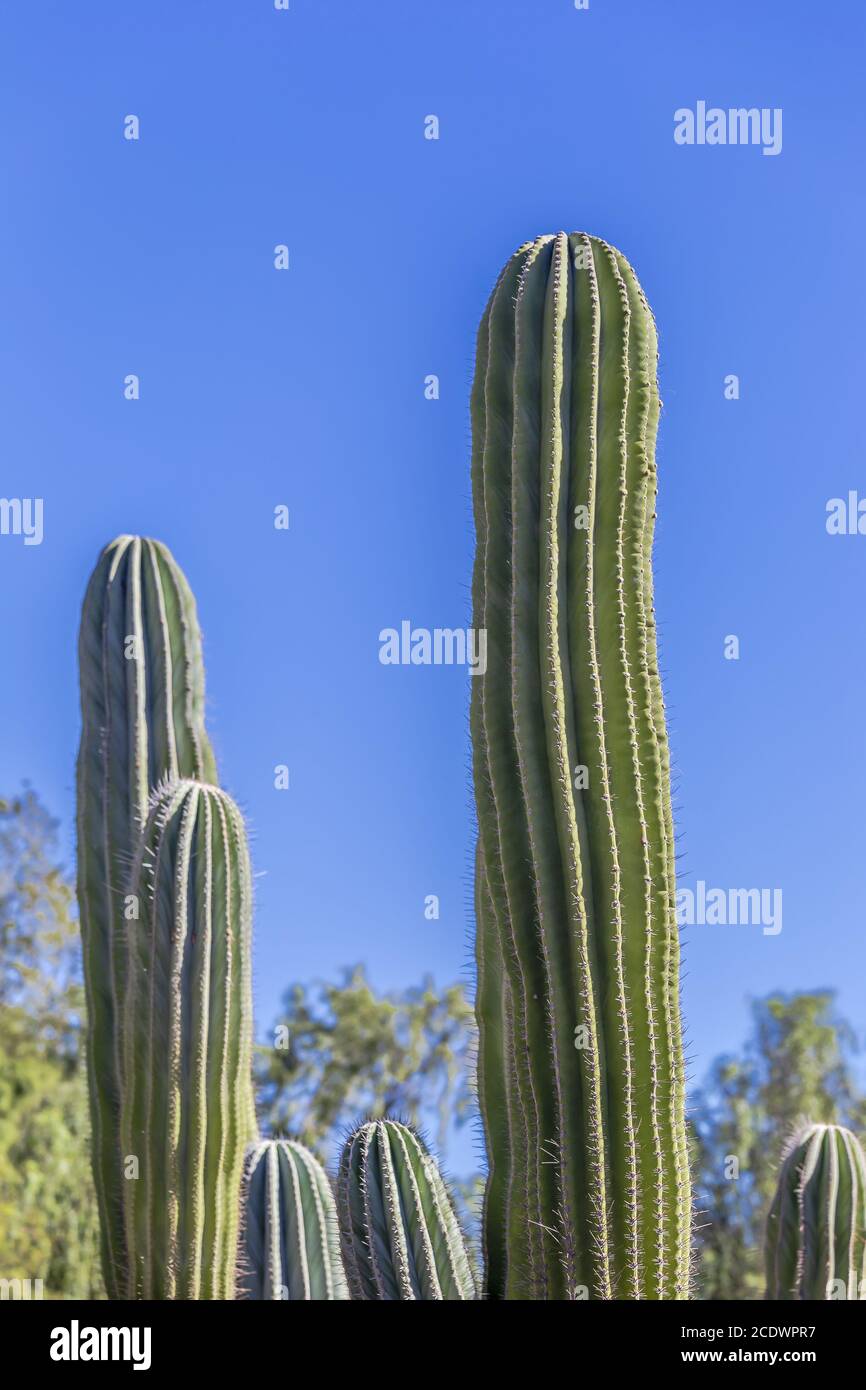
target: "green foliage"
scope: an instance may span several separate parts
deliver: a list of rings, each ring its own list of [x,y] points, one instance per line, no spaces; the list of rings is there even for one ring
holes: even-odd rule
[[[282,1014],[273,1030],[274,1046],[257,1048],[258,1107],[262,1128],[277,1134],[291,1134],[326,1157],[333,1139],[361,1113],[400,1113],[415,1122],[432,1110],[439,1112],[441,1145],[447,1123],[467,1117],[473,1104],[467,1077],[467,1056],[474,1034],[472,1008],[461,985],[454,985],[437,994],[430,979],[417,988],[379,996],[367,981],[362,967],[356,965],[339,984],[292,985],[285,994]]]
[[[793,1137],[784,1153],[776,1191],[767,1220],[765,1244],[766,1298],[773,1300],[866,1300],[866,1156],[857,1138],[847,1128],[830,1125],[807,1125]]]
[[[337,1196],[342,1252],[353,1301],[467,1301],[478,1297],[472,1260],[458,1220],[453,1200],[434,1159],[412,1127],[387,1119],[363,1123],[349,1135],[343,1150],[337,1184]]]
[[[327,1174],[309,1150],[294,1141],[265,1139],[251,1146],[245,1164],[242,1248],[238,1276],[239,1298],[251,1300],[342,1301],[349,1297],[342,1260],[334,1197]]]
[[[484,1220],[488,1294],[511,1299],[686,1298],[689,1292],[691,1221],[668,744],[656,648],[651,557],[656,500],[657,344],[654,320],[633,270],[618,251],[593,237],[560,233],[524,245],[507,263],[491,296],[479,332],[472,406],[472,481],[477,542],[473,589],[473,626],[487,633],[487,672],[473,681],[471,719],[479,841],[476,893],[480,1094],[490,1167]]]
[[[45,1297],[93,1298],[102,1295],[95,1202],[87,1150],[86,1091],[79,1061],[82,1002],[72,888],[56,856],[56,825],[32,791],[0,801],[0,1154],[0,1278],[42,1280]]]
[[[715,1062],[708,1083],[695,1097],[693,1120],[699,1235],[698,1295],[707,1299],[736,1300],[761,1298],[764,1286],[762,1252],[765,1217],[774,1191],[782,1148],[805,1115],[819,1123],[842,1123],[861,1135],[866,1129],[866,1099],[858,1088],[853,1067],[855,1040],[852,1028],[834,1014],[832,993],[775,994],[752,1005],[753,1033],[740,1057],[722,1057]]]

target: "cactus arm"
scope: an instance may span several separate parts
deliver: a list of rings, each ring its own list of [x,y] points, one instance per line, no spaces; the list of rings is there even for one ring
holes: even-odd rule
[[[312,1154],[303,1145],[291,1140],[262,1140],[248,1147],[242,1197],[244,1210],[241,1264],[238,1275],[239,1297],[249,1300],[332,1301],[349,1299],[340,1253],[335,1204],[327,1175]]]
[[[687,1297],[689,1276],[690,1202],[684,1111],[669,764],[652,615],[651,547],[655,500],[654,444],[658,418],[655,328],[643,295],[626,260],[595,238],[558,234],[521,248],[500,278],[481,324],[473,399],[473,479],[477,540],[473,598],[475,623],[488,629],[488,669],[474,687],[471,716],[480,846],[479,859],[496,922],[514,1028],[505,1069],[511,1142],[498,1167],[509,1174],[506,1273],[487,1289],[495,1297],[570,1298],[584,1285],[595,1297]],[[484,1057],[486,1021],[501,1036],[501,1015],[486,989],[478,1009]],[[497,1148],[506,1148],[502,1124],[485,1114],[495,1184]],[[488,1191],[485,1240],[490,1247],[499,1198]],[[589,786],[576,789],[572,778],[582,765],[589,770]],[[587,526],[576,525],[576,508],[586,508]]]
[[[449,1192],[432,1157],[412,1130],[396,1121],[384,1120],[362,1124],[349,1136],[343,1149],[336,1195],[343,1255],[352,1299],[369,1301],[433,1301],[474,1299],[477,1293],[474,1272]]]
[[[156,789],[130,880],[141,903],[139,920],[128,923],[129,966],[124,1001],[123,1084],[121,1090],[121,1130],[124,1152],[139,1159],[140,1179],[126,1184],[125,1216],[129,1269],[126,1298],[225,1299],[233,1296],[243,1155],[249,1136],[238,1124],[238,1115],[248,1115],[249,1097],[226,1107],[225,1096],[251,1089],[251,1057],[246,1034],[226,1029],[225,1020],[251,1011],[247,975],[240,965],[249,948],[250,879],[240,815],[230,798],[219,789],[187,780]]]
[[[793,1138],[783,1156],[777,1186],[767,1219],[765,1258],[767,1281],[766,1298],[779,1301],[803,1300],[814,1301],[842,1298],[866,1301],[866,1155],[854,1134],[838,1125],[808,1125]]]
[[[119,1129],[121,1062],[118,1019],[124,987],[123,897],[151,787],[167,775],[215,778],[215,763],[204,729],[204,675],[194,601],[185,580],[165,547],[137,537],[121,536],[103,551],[89,583],[83,606],[79,640],[82,726],[77,773],[78,886],[88,1018],[87,1058],[91,1109],[93,1167],[100,1214],[103,1266],[108,1294],[116,1298],[127,1283],[125,1242],[123,1157]]]

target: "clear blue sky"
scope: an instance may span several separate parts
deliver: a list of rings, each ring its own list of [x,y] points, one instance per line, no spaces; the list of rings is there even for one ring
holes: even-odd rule
[[[561,228],[586,230],[616,243],[635,264],[660,323],[662,397],[657,599],[678,776],[684,884],[783,888],[784,930],[772,938],[755,927],[695,927],[687,934],[685,1002],[695,1077],[747,1032],[747,999],[773,990],[832,986],[861,1036],[866,1028],[865,834],[866,537],[828,537],[826,499],[866,487],[863,416],[863,7],[858,0],[735,0],[709,7],[687,0],[593,0],[585,13],[568,0],[293,0],[286,14],[266,0],[100,0],[86,5],[17,0],[0,20],[2,164],[8,199],[0,233],[2,495],[45,498],[43,545],[0,536],[4,677],[0,687],[3,791],[28,778],[60,817],[70,858],[78,719],[75,647],[80,596],[100,546],[123,530],[158,536],[171,547],[196,591],[206,643],[210,722],[224,782],[249,816],[258,881],[255,978],[259,1029],[272,1021],[283,987],[362,959],[380,988],[456,977],[466,967],[471,820],[465,671],[380,666],[377,633],[405,618],[428,627],[466,624],[472,545],[468,474],[468,398],[476,324],[499,266],[524,239]],[[766,158],[757,147],[678,147],[672,113],[697,104],[783,108],[783,153]],[[289,533],[273,530],[272,509],[283,502],[292,512]],[[290,765],[291,790],[273,790],[274,764]],[[274,244],[289,244],[291,270],[273,270]],[[140,374],[141,400],[123,400],[126,374]],[[441,896],[440,921],[424,920],[424,896]],[[423,399],[426,374],[441,376],[440,401]],[[724,400],[725,374],[740,375],[741,399]],[[723,659],[725,635],[740,636],[740,661]],[[140,141],[123,140],[126,115],[140,117]],[[439,142],[422,138],[427,114],[441,121]]]

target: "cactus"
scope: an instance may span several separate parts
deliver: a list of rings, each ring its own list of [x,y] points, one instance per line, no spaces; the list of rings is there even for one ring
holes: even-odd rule
[[[837,1125],[808,1125],[795,1135],[784,1154],[775,1195],[768,1215],[765,1246],[766,1298],[775,1301],[849,1299],[866,1301],[866,1156],[854,1133]]]
[[[121,946],[125,884],[152,789],[165,777],[216,781],[214,758],[204,730],[204,676],[194,600],[184,577],[165,547],[153,541],[123,535],[105,549],[90,580],[83,607],[79,643],[82,725],[77,775],[78,887],[88,1019],[87,1049],[94,1175],[100,1215],[103,1272],[109,1297],[119,1297],[127,1276],[122,1213],[122,1172],[119,1132],[120,1099],[118,1005],[123,988],[125,954]]]
[[[619,251],[587,235],[559,233],[524,245],[505,266],[482,319],[472,397],[474,507],[477,543],[473,588],[473,627],[487,632],[487,671],[473,680],[471,719],[479,840],[476,890],[480,1088],[490,1170],[483,1221],[488,1296],[531,1299],[688,1297],[691,1231],[668,744],[656,649],[651,560],[656,491],[657,341],[653,317],[633,271]]]
[[[127,963],[121,1001],[121,1140],[126,1170],[123,1190],[128,1276],[122,1297],[152,1299],[225,1299],[234,1297],[243,1162],[246,1146],[255,1133],[251,1069],[252,1037],[250,952],[251,876],[243,824],[237,808],[225,791],[190,780],[166,783],[155,791],[130,878],[131,900],[139,910],[126,925]]]
[[[337,1201],[343,1257],[353,1301],[474,1300],[477,1295],[473,1266],[454,1207],[453,1201],[437,1166],[417,1134],[409,1126],[389,1119],[363,1123],[349,1136],[342,1153],[337,1185]]]
[[[286,1140],[264,1140],[249,1147],[245,1170],[243,1224],[239,1298],[257,1300],[341,1301],[349,1298],[341,1256],[335,1204],[327,1174],[309,1150],[297,1142]]]

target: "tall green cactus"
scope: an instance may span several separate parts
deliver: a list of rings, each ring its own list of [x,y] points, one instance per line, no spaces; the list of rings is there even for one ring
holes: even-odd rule
[[[249,1147],[245,1169],[241,1260],[239,1274],[240,1298],[258,1300],[341,1301],[349,1298],[341,1255],[335,1203],[328,1177],[316,1158],[302,1144],[287,1140],[263,1140]]]
[[[644,294],[623,255],[594,237],[562,233],[525,244],[505,266],[482,319],[472,399],[474,504],[477,544],[473,589],[474,626],[487,632],[487,672],[474,678],[471,717],[479,838],[476,890],[480,1088],[490,1166],[484,1221],[488,1296],[514,1298],[686,1298],[689,1288],[691,1222],[679,995],[673,830],[665,717],[657,662],[651,560],[656,491],[655,442],[659,411],[656,330]]]
[[[214,758],[204,728],[204,674],[194,600],[184,577],[163,544],[123,535],[105,549],[90,580],[83,607],[79,643],[82,727],[77,776],[78,887],[88,1018],[87,1048],[94,1176],[100,1212],[103,1270],[109,1297],[118,1297],[126,1283],[127,1266],[122,1214],[122,1156],[120,1146],[120,1058],[117,1013],[124,982],[125,954],[121,948],[126,881],[152,789],[165,777],[216,781]]]
[[[122,999],[120,1132],[125,1168],[123,1192],[128,1275],[121,1297],[150,1299],[226,1299],[234,1296],[244,1152],[255,1131],[251,1072],[252,1028],[250,953],[251,874],[242,819],[230,796],[216,787],[188,780],[166,783],[154,794],[128,887],[137,913],[126,923],[127,967]]]
[[[473,1300],[477,1295],[474,1271],[452,1199],[435,1162],[413,1129],[391,1119],[364,1123],[351,1134],[343,1148],[337,1185],[337,1201],[343,1254],[351,1298],[358,1301]]]
[[[866,1301],[866,1156],[854,1133],[838,1125],[807,1125],[793,1138],[784,1155],[775,1195],[768,1215],[765,1246],[766,1298],[778,1301],[848,1299]]]

